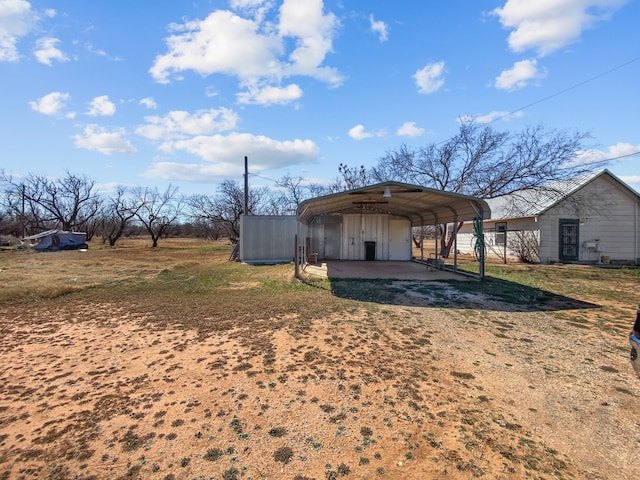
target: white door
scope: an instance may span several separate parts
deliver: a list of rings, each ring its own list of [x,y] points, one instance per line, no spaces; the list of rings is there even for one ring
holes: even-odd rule
[[[395,220],[391,219],[389,225],[389,260],[403,261],[407,261],[411,259],[410,228],[410,222],[406,220]]]

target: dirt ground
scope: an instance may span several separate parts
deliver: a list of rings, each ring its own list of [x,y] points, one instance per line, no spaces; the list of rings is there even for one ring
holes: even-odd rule
[[[589,328],[601,321],[596,310],[584,315],[582,324],[568,318],[570,312],[524,312],[480,298],[466,299],[476,308],[443,308],[434,299],[429,284],[398,281],[396,287],[405,293],[392,305],[360,305],[347,312],[310,320],[291,314],[205,334],[183,327],[180,317],[171,325],[153,323],[153,314],[123,300],[119,302],[80,301],[72,295],[29,305],[0,304],[0,479],[306,479],[371,478],[389,479],[550,478],[631,480],[637,478],[640,449],[640,383],[629,367],[627,337],[632,318],[608,319],[608,328]]]

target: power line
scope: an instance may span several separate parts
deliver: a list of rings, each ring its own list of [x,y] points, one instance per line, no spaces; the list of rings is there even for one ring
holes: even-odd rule
[[[638,155],[640,155],[640,151],[636,151],[636,152],[631,153],[610,158],[608,158],[591,162],[587,162],[583,164],[583,165],[591,167],[596,166],[604,166],[610,162],[621,159],[631,157]]]
[[[537,100],[517,109],[498,117],[482,125],[489,125],[512,115],[518,112],[571,91],[625,67],[640,60],[640,56],[637,56],[628,61],[611,68],[606,71],[589,78],[557,92]],[[630,157],[640,154],[640,151],[633,153],[607,159],[600,160],[592,163],[588,163],[585,165],[592,165],[605,164],[609,162],[623,158]],[[250,172],[247,174],[278,184],[279,181]],[[446,140],[439,143],[446,143]]]
[[[271,178],[266,177],[250,172],[248,172],[250,176],[251,175],[265,180],[270,181],[277,184],[279,181],[271,179]]]
[[[485,124],[490,124],[496,122],[528,108],[573,90],[598,79],[615,71],[625,67],[639,60],[640,60],[640,56],[638,56],[622,64],[616,66],[606,71],[573,85],[555,93],[530,103],[518,109],[512,111],[494,119]]]
[[[611,159],[601,160],[604,161],[610,161],[617,160],[623,158],[630,157],[638,155],[640,155],[640,151],[636,151],[636,152],[628,154],[622,155],[615,157],[609,158]]]

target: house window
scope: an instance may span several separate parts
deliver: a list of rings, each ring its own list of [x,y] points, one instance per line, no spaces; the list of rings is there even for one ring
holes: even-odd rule
[[[502,222],[500,223],[496,223],[495,228],[495,245],[499,245],[503,246],[507,243],[506,242],[507,222]]]

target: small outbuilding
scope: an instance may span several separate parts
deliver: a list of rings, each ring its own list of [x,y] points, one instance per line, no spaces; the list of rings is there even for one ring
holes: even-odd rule
[[[283,257],[301,262],[329,260],[410,261],[412,257],[412,228],[490,218],[490,209],[485,201],[475,197],[397,182],[385,182],[374,185],[306,200],[299,205],[296,216],[283,217],[243,216],[241,220],[240,251],[240,260],[249,263],[264,263],[277,260]],[[295,226],[295,236],[291,234]],[[435,242],[437,252],[438,238]]]

